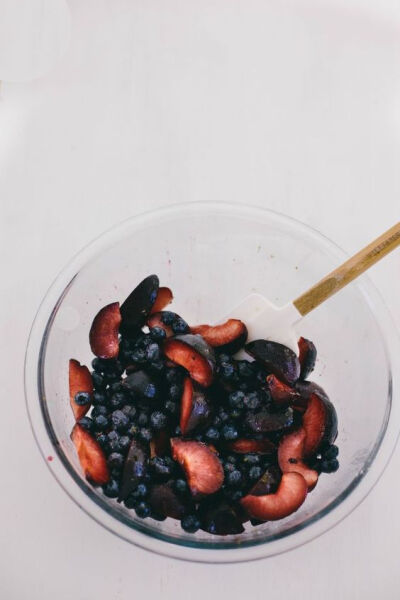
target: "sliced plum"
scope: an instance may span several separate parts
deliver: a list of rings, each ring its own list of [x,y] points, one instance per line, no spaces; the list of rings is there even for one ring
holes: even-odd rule
[[[281,519],[286,517],[298,510],[305,500],[307,495],[307,485],[302,475],[295,472],[283,474],[278,490],[274,493],[260,496],[248,495],[241,499],[241,504],[250,517],[264,521],[272,521]]]
[[[250,355],[257,361],[262,363],[270,373],[272,373],[290,385],[291,385],[300,377],[300,365],[299,360],[294,352],[289,348],[279,343],[266,340],[260,339],[248,343],[245,347],[246,352]]]
[[[187,478],[188,484],[193,496],[200,496],[214,493],[219,490],[223,483],[224,477],[224,473],[222,465],[217,455],[206,445],[200,442],[194,441],[185,441],[179,438],[171,438],[172,457],[182,466]]]
[[[310,373],[314,370],[317,355],[317,351],[315,346],[313,342],[301,336],[298,341],[299,353],[299,360],[301,369],[300,376],[301,379],[306,379]]]
[[[255,454],[271,454],[277,449],[274,443],[268,439],[255,440],[251,439],[241,438],[227,444],[227,448],[231,451],[240,454],[246,454],[250,453]]]
[[[119,330],[121,322],[121,316],[119,303],[115,302],[103,307],[96,315],[91,326],[89,337],[90,345],[93,353],[100,358],[106,359],[117,358],[119,351]]]
[[[292,427],[294,418],[292,407],[287,407],[286,410],[278,412],[269,412],[268,410],[264,409],[255,413],[251,412],[246,415],[245,424],[253,433],[265,433],[279,431]]]
[[[173,294],[170,288],[166,287],[159,287],[156,299],[151,309],[150,314],[156,313],[163,310],[167,306],[172,302],[173,298]]]
[[[149,458],[149,450],[147,446],[135,439],[133,439],[130,445],[128,453],[125,460],[118,499],[119,502],[126,500],[130,493],[134,491],[140,483],[142,483],[148,472]]]
[[[71,439],[75,446],[82,469],[87,479],[95,484],[102,485],[106,484],[109,479],[109,473],[106,458],[102,449],[98,442],[93,438],[91,434],[76,423],[71,433]]]
[[[320,448],[333,444],[337,436],[337,416],[336,411],[332,403],[328,399],[313,393],[309,399],[307,408],[303,416],[303,426],[306,435],[304,447],[304,456],[307,457],[314,455]]]
[[[181,399],[180,420],[180,426],[182,435],[186,435],[187,431],[188,422],[192,411],[193,401],[193,386],[192,381],[190,377],[186,377],[184,381],[183,387],[183,391]]]
[[[207,423],[210,417],[211,409],[210,405],[204,390],[193,384],[189,376],[184,381],[181,403],[180,428],[183,436],[191,432]]]
[[[152,377],[146,372],[142,370],[140,370],[129,374],[123,381],[122,384],[123,388],[128,390],[142,402],[139,403],[146,406],[157,401],[159,397],[160,393],[159,385],[156,379]]]
[[[263,495],[275,493],[278,488],[282,475],[278,467],[274,466],[270,466],[270,467],[266,469],[262,476],[252,488],[249,492],[250,495],[257,496],[263,496]]]
[[[204,387],[210,386],[213,380],[215,365],[215,358],[213,350],[200,335],[185,334],[167,340],[164,345],[164,352],[167,358],[173,362],[185,368],[189,373],[192,379]]]
[[[80,392],[84,392],[92,394],[93,390],[93,384],[91,375],[88,368],[86,366],[82,365],[75,359],[70,359],[69,364],[69,386],[70,404],[76,421],[82,418],[88,411],[90,407],[90,402],[84,405],[78,405],[75,401],[76,394]]]
[[[130,294],[126,299],[121,306],[121,313],[122,319],[121,328],[121,332],[127,336],[131,336],[137,333],[144,324],[156,300],[159,288],[159,280],[157,276],[153,274],[142,280],[139,284]]]
[[[189,507],[173,489],[173,484],[172,481],[161,484],[153,485],[150,491],[149,498],[149,503],[153,511],[158,515],[165,517],[169,517],[180,520],[188,513]]]
[[[277,406],[289,403],[295,403],[300,398],[300,394],[297,390],[290,386],[279,380],[275,375],[272,374],[267,376],[267,379],[266,379],[271,396]]]
[[[318,480],[318,472],[308,467],[303,461],[305,451],[306,431],[302,428],[299,429],[285,436],[280,443],[278,451],[278,458],[279,466],[283,473],[294,472],[300,473],[304,478],[307,484],[309,491],[314,488]]]
[[[153,432],[153,436],[150,442],[150,453],[152,459],[156,456],[163,456],[168,453],[170,449],[169,436],[167,430],[161,430],[159,431]]]
[[[216,502],[213,496],[212,501],[202,504],[199,511],[202,525],[202,529],[212,534],[224,536],[227,535],[233,535],[243,533],[244,530],[241,517],[237,508],[229,504],[222,499]]]
[[[224,323],[215,326],[205,325],[196,326],[191,328],[191,332],[194,334],[200,334],[209,345],[229,354],[233,354],[243,347],[247,339],[248,334],[246,326],[241,320],[235,319],[230,319]]]

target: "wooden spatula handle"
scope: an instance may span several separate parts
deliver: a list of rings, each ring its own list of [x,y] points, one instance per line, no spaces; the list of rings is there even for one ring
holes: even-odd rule
[[[400,222],[399,222],[359,252],[329,274],[311,288],[296,299],[293,303],[301,315],[305,315],[356,278],[374,264],[398,246],[400,245]]]

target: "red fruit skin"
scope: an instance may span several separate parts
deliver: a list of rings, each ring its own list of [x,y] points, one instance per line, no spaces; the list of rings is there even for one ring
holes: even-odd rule
[[[168,305],[172,302],[173,298],[173,294],[170,288],[166,287],[160,287],[157,294],[156,299],[154,303],[150,312],[150,315],[161,311]]]
[[[301,336],[298,341],[299,353],[299,360],[301,369],[300,374],[300,379],[306,379],[310,373],[314,370],[317,355],[317,351],[315,346],[313,342]]]
[[[119,303],[115,302],[106,306],[99,311],[95,317],[92,324],[89,335],[90,345],[93,353],[100,358],[109,359],[117,357],[119,350],[119,341],[118,337],[121,318]]]
[[[92,394],[93,390],[93,382],[89,370],[86,366],[82,365],[75,359],[70,359],[69,364],[69,386],[70,404],[76,421],[82,418],[88,411],[90,407],[90,403],[84,406],[80,406],[76,404],[74,399],[76,394],[79,392],[87,392]]]
[[[171,438],[172,457],[182,466],[185,472],[190,490],[194,496],[201,496],[214,493],[219,490],[223,483],[224,477],[223,469],[220,461],[217,455],[213,452],[204,443],[193,441],[185,441],[179,438]]]
[[[303,476],[307,484],[309,491],[313,489],[317,483],[318,479],[318,472],[306,466],[303,461],[306,436],[305,430],[301,428],[284,437],[280,443],[278,450],[278,461],[280,469],[284,473],[297,472]]]
[[[307,485],[305,479],[298,473],[292,472],[283,474],[280,484],[276,493],[262,496],[256,496],[248,495],[241,499],[240,503],[247,512],[250,517],[264,521],[273,521],[285,518],[297,510],[303,503],[307,495]]]
[[[337,435],[337,417],[335,408],[329,400],[320,396],[316,393],[312,393],[309,399],[307,408],[303,416],[303,425],[306,435],[304,447],[304,456],[309,457],[316,453],[319,448],[323,445],[329,445],[333,443]]]
[[[161,312],[159,311],[151,314],[149,318],[148,318],[146,322],[147,326],[151,329],[157,327],[158,327],[164,330],[167,338],[172,337],[174,334],[172,328],[164,323],[163,322],[161,318]]]
[[[262,454],[269,454],[273,453],[276,449],[275,444],[271,441],[267,439],[261,440],[256,440],[246,439],[238,439],[226,445],[229,450],[239,454],[255,453]]]
[[[278,379],[275,375],[272,374],[267,376],[266,380],[268,385],[271,396],[277,406],[281,406],[288,403],[294,403],[300,398],[300,394],[295,389],[288,385]]]
[[[202,325],[191,327],[191,332],[194,334],[200,334],[210,346],[225,350],[230,353],[234,353],[240,349],[246,342],[248,334],[247,329],[244,323],[237,319],[229,319],[224,323],[216,326]]]
[[[185,368],[189,373],[192,379],[204,387],[209,387],[213,380],[213,366],[208,360],[192,347],[177,339],[168,339],[164,345],[164,355],[173,362]]]
[[[190,377],[186,377],[184,381],[183,388],[183,392],[181,400],[180,424],[181,434],[186,436],[189,419],[192,411],[193,401],[193,385]]]
[[[103,485],[109,480],[109,471],[104,453],[97,441],[84,429],[80,425],[76,424],[71,433],[71,438],[75,446],[82,469],[87,479],[96,484]]]

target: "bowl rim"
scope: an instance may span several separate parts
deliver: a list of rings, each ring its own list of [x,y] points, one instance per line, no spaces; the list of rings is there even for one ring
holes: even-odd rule
[[[76,485],[77,479],[63,461],[47,459],[56,451],[60,455],[57,439],[52,439],[46,424],[42,408],[41,394],[43,354],[48,331],[55,313],[80,269],[108,245],[119,240],[133,226],[139,228],[146,223],[185,212],[193,213],[214,211],[247,216],[267,215],[276,221],[292,225],[305,234],[313,237],[340,261],[349,257],[339,246],[314,228],[298,220],[273,210],[245,204],[222,202],[189,202],[170,205],[129,217],[102,233],[81,249],[61,270],[47,291],[38,309],[31,328],[25,355],[25,396],[28,415],[34,437],[45,462],[59,484],[70,497],[88,516],[119,537],[144,549],[166,556],[194,562],[219,563],[245,562],[279,554],[303,545],[338,524],[356,508],[374,487],[384,471],[395,448],[400,430],[400,407],[392,399],[400,371],[400,341],[396,327],[381,295],[365,275],[352,284],[357,286],[372,312],[381,334],[389,367],[388,398],[386,420],[367,462],[350,484],[336,499],[314,516],[287,531],[268,540],[252,540],[244,544],[209,546],[203,543],[201,547],[186,540],[177,541],[168,536],[145,533],[146,528],[141,529],[129,525],[117,515],[99,504],[96,496],[81,485]]]

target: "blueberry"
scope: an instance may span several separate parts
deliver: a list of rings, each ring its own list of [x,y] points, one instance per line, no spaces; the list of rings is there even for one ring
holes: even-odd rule
[[[164,479],[170,477],[172,473],[174,468],[174,464],[172,460],[167,457],[162,458],[160,457],[155,457],[151,459],[150,464],[153,473],[156,476]]]
[[[142,440],[148,442],[152,439],[152,434],[150,429],[143,427],[139,429],[139,435]]]
[[[260,462],[260,457],[256,454],[245,454],[243,457],[243,462],[248,465],[258,465]]]
[[[189,514],[182,518],[181,522],[181,526],[183,530],[189,533],[195,533],[200,527],[200,522],[197,516],[193,514]]]
[[[231,356],[225,353],[220,353],[218,357],[218,359],[221,364],[228,363],[231,361]]]
[[[234,469],[234,470],[228,473],[226,479],[227,479],[227,483],[228,485],[233,487],[235,486],[239,486],[242,482],[242,474],[238,469]]]
[[[234,464],[229,462],[225,462],[223,467],[225,472],[228,474],[236,470],[235,466]]]
[[[221,418],[217,415],[215,416],[214,417],[212,422],[213,426],[215,426],[217,429],[222,423],[222,422]]]
[[[136,505],[135,510],[137,516],[143,519],[149,516],[150,514],[150,509],[149,505],[145,502],[141,501]]]
[[[166,520],[166,516],[157,513],[152,510],[150,514],[150,517],[155,520],[159,521],[163,521]]]
[[[92,399],[92,403],[94,406],[107,404],[107,398],[105,393],[101,391],[97,390],[93,393]]]
[[[244,400],[245,396],[243,392],[241,391],[236,391],[229,394],[229,399],[228,397],[229,404],[232,408],[236,408],[243,409],[244,405]]]
[[[93,359],[91,363],[92,368],[97,372],[102,373],[103,371],[103,367],[102,360],[96,357],[96,358]]]
[[[169,391],[169,397],[173,400],[178,400],[181,398],[182,392],[181,386],[176,384],[174,384],[170,386]]]
[[[262,474],[262,470],[260,466],[254,465],[249,469],[248,475],[251,480],[257,480],[261,478]]]
[[[121,451],[126,451],[129,447],[131,443],[131,440],[129,436],[128,435],[124,435],[119,438],[119,444]]]
[[[137,505],[138,501],[131,493],[124,501],[124,504],[128,509],[132,509]]]
[[[150,329],[150,334],[151,338],[155,341],[161,341],[166,338],[166,334],[165,330],[160,327],[155,327]]]
[[[238,369],[238,373],[241,378],[248,379],[252,378],[254,374],[253,368],[251,367],[251,363],[245,360],[243,361],[238,361],[237,366]]]
[[[258,392],[254,391],[254,392],[247,393],[244,399],[244,404],[247,409],[251,410],[255,410],[260,407],[261,403],[261,401]]]
[[[111,418],[112,422],[114,429],[115,429],[120,432],[126,431],[128,428],[130,423],[129,421],[129,417],[120,410],[116,410],[112,413]]]
[[[91,403],[91,394],[88,392],[79,392],[75,395],[74,399],[75,403],[79,406],[85,406]]]
[[[119,441],[120,437],[120,435],[115,431],[111,431],[107,434],[108,440],[109,442],[118,441]]]
[[[116,383],[112,383],[109,388],[111,394],[115,394],[114,393],[123,391],[122,385],[121,382],[114,382]]]
[[[133,421],[136,415],[136,411],[137,412],[135,407],[131,405],[126,405],[120,410],[127,416],[130,421]]]
[[[235,374],[235,369],[232,363],[225,363],[227,364],[222,364],[220,368],[220,374],[222,378],[227,379],[227,380],[232,379]]]
[[[145,412],[143,411],[139,413],[137,420],[138,425],[142,427],[147,425],[149,420],[148,414]]]
[[[107,416],[108,412],[108,410],[106,406],[102,405],[98,405],[94,406],[91,412],[91,416],[93,419],[98,416],[100,415]]]
[[[93,426],[96,431],[105,431],[109,426],[109,420],[105,415],[99,414],[93,419]]]
[[[213,442],[214,441],[218,441],[220,437],[220,434],[217,428],[213,427],[209,427],[206,431],[205,434],[205,438],[209,441]]]
[[[150,423],[152,428],[158,430],[162,429],[166,426],[168,421],[167,417],[163,412],[159,411],[156,411],[151,414],[150,419]]]
[[[232,463],[232,464],[236,464],[238,461],[237,457],[234,455],[227,455],[225,459],[225,462]]]
[[[181,317],[177,317],[172,323],[172,329],[175,334],[181,334],[186,332],[190,329],[188,325]]]
[[[93,431],[94,427],[94,425],[93,420],[89,417],[83,416],[78,422],[79,425],[84,429],[90,432]]]
[[[155,385],[151,383],[149,383],[145,388],[143,395],[147,398],[149,399],[153,399],[156,395],[157,391]]]
[[[170,414],[174,415],[178,414],[179,410],[179,405],[175,402],[171,400],[168,400],[165,404],[165,408]]]
[[[108,465],[111,469],[117,468],[117,469],[121,468],[124,462],[124,458],[122,454],[117,452],[112,452],[108,457],[107,461]]]
[[[111,453],[112,452],[119,452],[120,450],[119,440],[120,438],[119,434],[115,431],[112,431],[107,434],[108,439],[108,447]]]
[[[128,354],[130,362],[135,363],[140,363],[138,364],[145,362],[146,358],[146,352],[144,349],[138,348]]]
[[[330,460],[323,460],[321,463],[321,470],[324,472],[328,473],[332,473],[337,471],[339,467],[339,463],[337,459],[332,459]]]
[[[139,483],[134,492],[131,493],[132,497],[136,499],[140,500],[146,497],[148,493],[148,489],[145,483]]]
[[[327,448],[323,454],[324,461],[325,460],[330,460],[334,459],[338,456],[339,452],[339,450],[337,446],[335,445],[331,445],[331,446]]]
[[[102,488],[103,490],[104,495],[105,495],[110,498],[115,498],[118,496],[119,492],[119,486],[118,482],[114,479],[110,479],[108,483]]]
[[[161,315],[161,319],[164,324],[167,325],[172,325],[176,317],[175,313],[168,311],[163,311]]]
[[[113,393],[110,399],[110,405],[113,409],[117,409],[123,406],[126,402],[126,398],[124,393],[120,392]]]
[[[149,362],[159,360],[161,354],[159,345],[156,343],[151,343],[147,348],[146,353],[146,357]]]
[[[236,440],[238,436],[238,432],[234,425],[228,424],[227,424],[222,427],[222,431],[221,431],[223,439],[227,441]]]
[[[229,416],[226,411],[222,408],[220,408],[218,414],[219,420],[220,418],[221,423],[225,423],[229,420]]]
[[[92,373],[92,379],[93,385],[96,390],[101,390],[105,389],[106,385],[106,381],[104,380],[103,376],[95,371],[93,372]]]
[[[96,436],[97,441],[99,444],[103,449],[107,449],[108,445],[108,439],[106,434],[105,433],[101,433]]]
[[[187,483],[184,479],[180,478],[176,480],[175,479],[174,486],[175,489],[178,494],[186,495],[189,491],[189,488]]]

